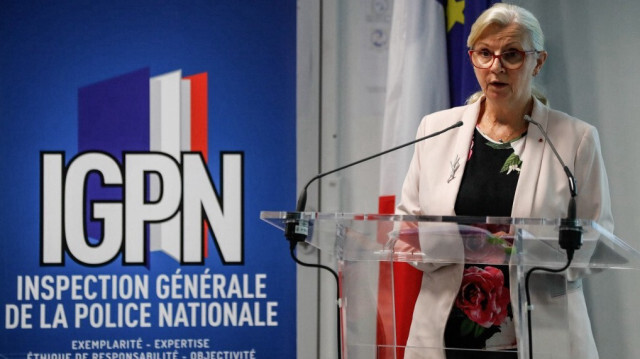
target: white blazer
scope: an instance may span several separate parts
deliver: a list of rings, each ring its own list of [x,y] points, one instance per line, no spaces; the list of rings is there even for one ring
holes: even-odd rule
[[[419,126],[417,138],[440,130],[461,120],[463,126],[431,139],[418,143],[403,185],[401,201],[397,209],[398,213],[421,215],[455,215],[454,207],[468,155],[471,141],[477,121],[482,99],[473,104],[442,111],[426,116]],[[576,198],[578,218],[593,219],[608,230],[613,231],[613,223],[607,177],[602,158],[597,130],[592,126],[568,115],[551,109],[535,99],[531,118],[544,128],[559,154],[576,178],[578,194]],[[579,280],[560,296],[552,289],[553,275],[532,276],[531,284],[533,305],[534,345],[542,343],[552,352],[569,346],[570,358],[598,359],[582,289]],[[524,151],[521,156],[522,164],[511,213],[511,217],[554,218],[565,217],[570,197],[569,184],[565,173],[537,126],[529,125]],[[433,270],[428,270],[423,274],[422,285],[415,307],[407,347],[437,347],[443,346],[444,328],[462,278],[463,266],[450,265]],[[407,350],[404,358],[443,358],[442,351]],[[566,299],[571,303],[568,318],[557,314],[557,305]],[[516,285],[511,284],[512,298],[515,298]],[[456,171],[451,168],[456,161],[460,165]]]

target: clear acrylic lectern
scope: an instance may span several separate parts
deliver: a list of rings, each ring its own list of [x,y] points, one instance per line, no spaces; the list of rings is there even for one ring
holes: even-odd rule
[[[441,335],[434,335],[435,324],[449,315],[442,312],[439,295],[446,296],[447,308],[452,308],[457,293],[450,293],[445,283],[453,282],[459,289],[464,269],[477,265],[507,268],[519,358],[529,358],[527,307],[525,291],[525,276],[532,267],[562,268],[566,263],[566,255],[557,242],[561,219],[504,218],[490,217],[452,217],[292,212],[261,212],[262,219],[280,229],[293,222],[308,228],[307,243],[322,251],[335,256],[340,274],[343,358],[446,358],[445,352],[456,350],[445,346]],[[533,353],[534,359],[575,359],[576,354],[574,334],[586,329],[572,327],[570,316],[585,310],[583,302],[568,299],[585,275],[607,269],[640,269],[640,253],[593,221],[579,220],[583,235],[583,245],[576,251],[570,269],[558,274],[537,272],[531,276]],[[405,284],[411,277],[417,284]]]

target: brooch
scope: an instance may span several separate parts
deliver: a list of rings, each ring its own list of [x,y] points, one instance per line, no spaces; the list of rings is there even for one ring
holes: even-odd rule
[[[456,157],[454,161],[450,161],[451,171],[448,179],[447,182],[448,183],[455,178],[455,174],[459,168],[460,166],[459,162],[460,160],[459,156],[457,154]]]

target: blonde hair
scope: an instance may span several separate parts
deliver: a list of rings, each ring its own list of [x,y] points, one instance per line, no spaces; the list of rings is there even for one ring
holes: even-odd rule
[[[475,43],[489,26],[494,25],[505,27],[511,24],[518,24],[531,42],[535,50],[540,51],[544,50],[544,35],[538,21],[531,12],[521,7],[512,4],[500,3],[496,3],[491,7],[484,11],[473,24],[467,40],[467,45],[470,50]],[[533,86],[532,89],[532,95],[538,99],[547,106],[548,101],[542,92]],[[466,102],[468,104],[475,102],[481,98],[483,93],[480,91],[471,95]]]

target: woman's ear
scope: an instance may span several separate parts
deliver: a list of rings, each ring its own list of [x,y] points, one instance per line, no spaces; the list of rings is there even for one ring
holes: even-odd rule
[[[539,73],[541,69],[547,58],[548,54],[546,51],[540,51],[536,60],[536,62],[537,62],[532,75],[535,76]]]

